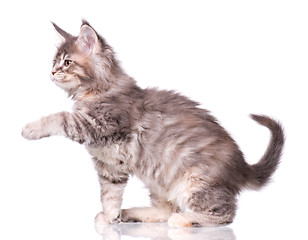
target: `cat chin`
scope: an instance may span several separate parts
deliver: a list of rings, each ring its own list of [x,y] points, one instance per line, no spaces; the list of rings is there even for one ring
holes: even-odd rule
[[[54,84],[61,83],[63,81],[64,77],[64,76],[61,78],[57,77],[59,76],[51,75],[50,78],[52,81],[52,82],[56,83]]]
[[[71,79],[66,77],[60,78],[59,78],[55,76],[51,76],[51,79],[53,83],[62,89],[69,91],[69,90],[76,89],[78,88],[80,84],[78,83],[80,82],[75,79]]]
[[[65,84],[61,81],[55,78],[53,78],[51,79],[53,83],[57,86],[62,89],[66,89]]]

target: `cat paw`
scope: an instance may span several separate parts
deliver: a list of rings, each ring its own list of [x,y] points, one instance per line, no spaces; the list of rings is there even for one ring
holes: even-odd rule
[[[168,225],[171,227],[177,228],[186,227],[193,227],[193,225],[186,217],[179,213],[174,213],[168,220]]]
[[[104,225],[114,223],[119,223],[121,220],[119,211],[115,211],[108,214],[109,215],[102,213],[104,212],[100,212],[96,215],[95,220],[95,225]]]
[[[41,121],[37,121],[27,124],[22,130],[22,136],[27,139],[30,140],[34,140],[41,139],[41,138],[49,136],[48,134],[44,133],[42,126],[43,125],[39,122]]]

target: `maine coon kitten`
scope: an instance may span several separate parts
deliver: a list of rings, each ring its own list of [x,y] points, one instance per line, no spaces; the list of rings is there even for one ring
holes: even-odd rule
[[[25,126],[21,134],[28,139],[38,139],[54,135],[62,135],[85,146],[93,158],[101,187],[102,212],[97,215],[96,220],[97,225],[125,221],[160,222],[168,221],[171,227],[208,226],[231,223],[235,215],[237,194],[244,188],[258,189],[266,184],[278,165],[284,142],[283,130],[279,124],[267,116],[252,115],[253,119],[270,130],[272,135],[267,151],[258,163],[250,165],[245,162],[242,153],[234,141],[209,112],[198,107],[197,103],[173,91],[162,91],[155,89],[142,89],[121,69],[112,49],[106,42],[87,22],[83,21],[78,38],[53,25],[64,41],[55,56],[51,77],[55,84],[66,91],[75,102],[73,111],[53,114]],[[121,210],[122,195],[130,174],[138,176],[150,190],[151,207],[127,209]]]

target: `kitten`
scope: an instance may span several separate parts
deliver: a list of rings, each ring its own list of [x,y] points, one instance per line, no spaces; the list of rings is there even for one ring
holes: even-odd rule
[[[124,72],[115,58],[113,50],[106,42],[87,22],[83,21],[79,36],[75,37],[53,24],[63,41],[56,54],[52,70],[51,79],[56,85],[65,90],[75,102],[72,112],[61,112],[47,116],[25,126],[21,134],[26,138],[32,140],[55,135],[61,135],[84,145],[92,156],[98,173],[101,190],[102,211],[95,218],[97,225],[114,223],[120,221],[163,222],[168,221],[170,227],[212,226],[230,223],[234,220],[236,208],[236,197],[242,188],[252,188],[257,189],[265,185],[278,166],[284,143],[284,136],[282,128],[278,123],[266,116],[252,115],[253,119],[270,130],[272,135],[267,151],[258,163],[250,165],[245,162],[243,155],[236,143],[207,110],[199,108],[197,103],[173,91],[162,91],[155,89],[142,89],[136,85],[135,81]],[[123,191],[130,175],[137,175],[149,189],[152,207],[121,209]]]

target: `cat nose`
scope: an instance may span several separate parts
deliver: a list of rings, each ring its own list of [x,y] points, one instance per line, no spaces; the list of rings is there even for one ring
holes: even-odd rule
[[[52,71],[52,75],[53,75],[57,72]]]

